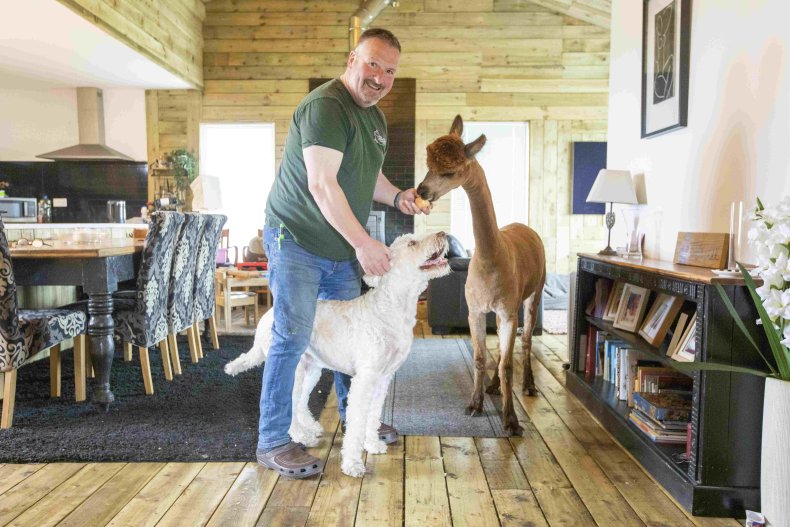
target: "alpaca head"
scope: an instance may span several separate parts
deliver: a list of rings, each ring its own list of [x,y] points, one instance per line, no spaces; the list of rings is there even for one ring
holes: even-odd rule
[[[474,173],[471,168],[480,166],[475,159],[475,155],[482,149],[486,141],[485,135],[481,135],[467,145],[460,139],[463,131],[463,121],[460,115],[454,118],[449,134],[438,138],[427,147],[427,161],[428,171],[424,179],[417,188],[417,192],[422,198],[433,202],[451,190],[465,184]]]

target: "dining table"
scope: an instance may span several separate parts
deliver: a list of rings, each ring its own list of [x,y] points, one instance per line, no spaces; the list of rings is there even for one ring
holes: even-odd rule
[[[115,351],[113,311],[113,293],[117,291],[119,283],[135,278],[135,257],[142,252],[143,241],[131,238],[111,238],[98,241],[80,242],[48,241],[44,244],[9,247],[17,286],[81,286],[87,297],[88,326],[87,333],[90,344],[90,356],[95,374],[91,400],[106,410],[115,399],[110,386],[110,373]]]

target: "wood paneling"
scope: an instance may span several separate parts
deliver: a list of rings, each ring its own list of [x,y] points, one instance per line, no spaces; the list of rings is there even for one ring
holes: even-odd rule
[[[149,0],[127,0],[122,2],[111,0],[58,0],[58,1],[128,46],[138,51],[151,60],[199,89],[203,84],[203,33],[202,26],[205,15],[205,8],[202,2],[195,0],[185,0],[162,2],[153,2]]]

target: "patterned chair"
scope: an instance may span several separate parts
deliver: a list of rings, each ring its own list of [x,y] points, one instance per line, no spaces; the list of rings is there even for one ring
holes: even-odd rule
[[[3,374],[3,398],[0,428],[11,428],[13,421],[17,370],[22,366],[34,360],[36,355],[50,348],[50,364],[51,396],[60,396],[60,343],[69,338],[74,338],[75,381],[76,387],[75,392],[77,401],[85,400],[85,335],[87,327],[87,316],[81,310],[63,309],[18,309],[16,287],[8,243],[2,222],[0,219],[0,370]]]
[[[205,224],[205,216],[197,213],[187,213],[177,242],[171,271],[167,307],[167,319],[169,331],[168,341],[176,373],[180,375],[180,363],[177,350],[176,334],[185,330],[187,331],[190,354],[193,363],[197,363],[200,357],[198,349],[197,334],[193,325],[194,282],[198,251]]]
[[[172,381],[172,368],[167,343],[168,329],[167,312],[169,285],[175,247],[181,227],[185,220],[183,214],[172,212],[156,212],[152,216],[141,259],[136,284],[136,298],[132,301],[116,300],[113,314],[116,332],[126,345],[138,346],[146,394],[153,394],[153,388],[147,347],[159,345],[166,379]]]
[[[216,326],[216,320],[214,315],[216,287],[215,282],[215,273],[216,267],[215,254],[220,242],[223,227],[227,219],[224,215],[213,214],[206,215],[207,223],[200,244],[197,260],[194,289],[194,311],[193,320],[196,326],[199,321],[207,321],[211,336],[212,345],[215,350],[219,348]],[[200,346],[200,338],[197,342]]]

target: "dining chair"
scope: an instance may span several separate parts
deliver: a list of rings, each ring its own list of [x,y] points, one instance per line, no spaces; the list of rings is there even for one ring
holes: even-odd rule
[[[152,214],[148,233],[145,240],[136,281],[136,294],[133,301],[119,299],[115,300],[115,308],[113,314],[116,332],[125,344],[138,347],[146,394],[154,394],[148,352],[150,346],[159,345],[166,380],[172,380],[172,367],[167,343],[168,329],[167,310],[170,279],[174,256],[176,241],[185,218],[182,213],[158,211]]]
[[[205,215],[197,213],[186,213],[184,222],[177,240],[171,268],[167,306],[168,342],[176,374],[180,374],[181,370],[176,339],[177,334],[186,330],[191,359],[192,363],[197,363],[200,357],[198,350],[197,335],[193,327],[194,285],[195,274],[199,245],[205,224]]]
[[[12,427],[15,401],[17,372],[19,368],[42,357],[44,351],[49,349],[50,359],[50,395],[58,398],[61,394],[61,370],[60,345],[65,339],[74,338],[75,383],[75,397],[77,401],[85,401],[85,335],[87,328],[87,317],[82,310],[64,309],[18,309],[16,285],[9,248],[4,226],[0,219],[0,371],[3,375],[3,400],[0,421],[0,428],[6,429]]]
[[[195,277],[194,292],[194,308],[193,321],[197,327],[198,322],[203,321],[207,323],[211,338],[212,346],[215,350],[220,348],[216,331],[215,302],[216,291],[215,276],[216,265],[215,254],[220,242],[223,226],[227,220],[227,216],[218,214],[208,214],[206,218],[206,222],[198,253]],[[200,339],[197,340],[200,346]]]

